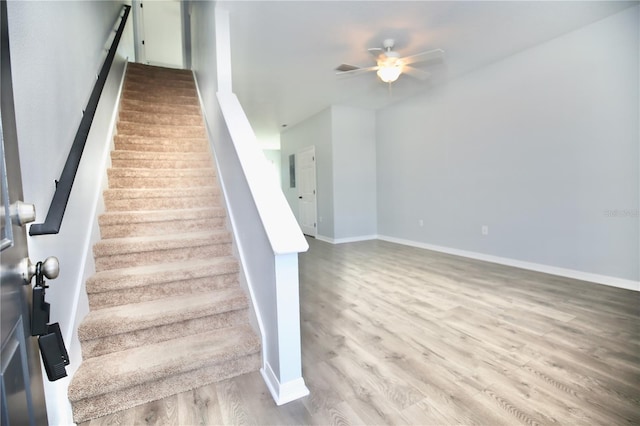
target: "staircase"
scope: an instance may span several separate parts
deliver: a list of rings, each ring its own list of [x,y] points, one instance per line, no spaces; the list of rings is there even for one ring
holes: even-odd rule
[[[108,171],[109,187],[104,193],[106,212],[99,217],[101,240],[93,248],[97,273],[85,283],[91,311],[79,326],[78,332],[84,360],[69,385],[68,395],[73,407],[74,421],[81,422],[259,369],[260,365],[260,342],[248,322],[248,301],[238,282],[239,266],[231,251],[231,236],[226,227],[225,212],[207,139],[192,75],[189,71],[173,70],[130,63],[126,73],[111,167]]]

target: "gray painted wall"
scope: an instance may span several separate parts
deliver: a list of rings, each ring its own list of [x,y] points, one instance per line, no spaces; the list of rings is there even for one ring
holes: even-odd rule
[[[283,191],[297,218],[298,204],[297,189],[289,186],[289,155],[294,154],[311,145],[315,146],[316,157],[318,226],[318,237],[338,241],[345,239],[371,237],[377,233],[376,192],[376,162],[375,111],[343,106],[333,106],[290,128],[281,134],[281,166]]]
[[[316,158],[317,200],[318,222],[318,234],[332,238],[334,237],[334,193],[332,131],[332,113],[330,108],[311,117],[303,122],[289,128],[281,133],[281,167],[283,179],[283,191],[294,214],[298,219],[298,207],[297,188],[290,188],[289,181],[289,155],[294,154],[309,146],[315,146]]]
[[[639,280],[639,84],[639,7],[634,7],[611,17],[515,55],[411,99],[377,112],[378,154],[378,231],[380,235],[632,280]],[[489,235],[481,235],[481,225],[489,225]]]
[[[348,238],[359,238],[377,235],[376,186],[376,130],[375,111],[345,106],[332,106],[332,115],[333,178],[334,186],[333,190],[334,206],[334,238],[338,240]]]

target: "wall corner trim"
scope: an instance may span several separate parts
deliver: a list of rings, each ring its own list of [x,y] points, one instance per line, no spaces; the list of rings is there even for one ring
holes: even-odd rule
[[[271,367],[268,363],[265,363],[263,368],[260,371],[267,386],[274,400],[278,406],[288,403],[308,395],[311,394],[305,383],[302,377],[284,383],[280,383],[277,378]]]

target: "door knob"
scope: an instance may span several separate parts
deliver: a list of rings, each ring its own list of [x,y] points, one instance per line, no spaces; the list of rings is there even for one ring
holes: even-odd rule
[[[58,277],[59,273],[59,262],[57,258],[53,256],[49,256],[44,261],[33,264],[29,258],[25,258],[20,262],[19,269],[25,284],[29,284],[32,278],[38,271],[38,266],[43,276],[49,279],[54,279]]]
[[[36,217],[35,206],[36,205],[27,203],[21,201],[17,201],[10,205],[10,211],[11,221],[21,226],[23,226],[28,223],[35,221]]]

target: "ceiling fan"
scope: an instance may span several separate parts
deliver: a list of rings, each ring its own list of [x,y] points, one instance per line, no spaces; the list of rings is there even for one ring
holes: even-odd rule
[[[427,72],[410,66],[411,64],[441,59],[444,53],[443,49],[434,49],[413,55],[401,58],[398,52],[393,50],[395,42],[393,39],[387,39],[383,41],[383,48],[371,48],[367,50],[376,58],[377,66],[362,68],[357,66],[346,64],[342,64],[335,69],[338,76],[346,76],[359,74],[372,71],[376,71],[379,78],[386,83],[391,83],[397,80],[400,75],[404,73],[413,77],[423,80],[427,79],[431,74]]]

